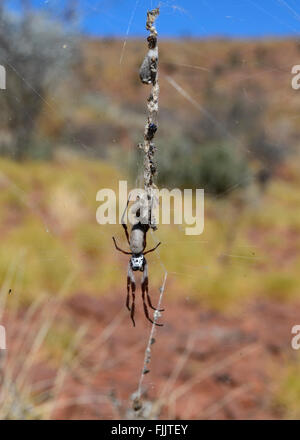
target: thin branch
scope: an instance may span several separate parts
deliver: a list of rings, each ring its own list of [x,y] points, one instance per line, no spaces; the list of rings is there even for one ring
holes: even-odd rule
[[[143,383],[145,374],[149,373],[149,366],[151,359],[151,348],[155,341],[154,336],[156,328],[156,322],[160,316],[160,312],[154,312],[154,317],[145,353],[143,365],[136,396],[133,403],[133,407],[135,411],[142,409],[142,405],[141,400]],[[167,278],[167,271],[164,275],[163,283],[160,289],[160,294],[157,309],[159,309],[161,305],[162,300],[165,289]]]

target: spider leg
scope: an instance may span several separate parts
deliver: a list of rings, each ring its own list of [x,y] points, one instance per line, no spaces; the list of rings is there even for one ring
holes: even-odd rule
[[[125,213],[128,207],[130,200],[130,195],[132,194],[129,194],[129,195],[126,206],[123,213],[121,218],[121,222],[122,224],[124,223],[124,219]]]
[[[128,207],[130,200],[130,193],[129,195],[126,206],[124,210],[123,214],[121,218],[121,222],[122,226],[123,226],[127,241],[130,247],[130,242],[129,238],[128,229],[126,223],[125,224],[124,219],[125,213],[128,208]]]
[[[142,296],[144,309],[145,315],[147,319],[148,320],[153,324],[157,325],[158,326],[163,326],[163,324],[160,324],[153,321],[149,316],[149,314],[147,306],[145,302],[145,291],[142,291]]]
[[[151,300],[148,290],[148,279],[147,277],[147,282],[146,287],[145,289],[148,303],[149,307],[155,311],[163,312],[165,310],[163,309],[158,309],[153,306]]]
[[[136,287],[135,283],[131,283],[132,294],[132,298],[131,315],[131,319],[133,323],[134,328],[135,326],[134,314],[135,310],[135,291]]]
[[[126,306],[129,311],[131,311],[130,304],[129,305],[130,299],[130,278],[131,277],[127,276],[127,291]]]
[[[142,279],[142,292],[145,292],[146,294],[149,307],[155,311],[163,312],[165,310],[163,309],[158,309],[153,306],[151,300],[148,289],[149,282],[148,275],[148,265],[146,259],[145,260],[144,269]]]
[[[154,251],[160,246],[161,242],[159,242],[155,247],[145,252],[144,251],[144,255],[145,255],[149,253]]]
[[[148,266],[146,261],[145,259],[144,272],[143,270],[142,283],[142,293],[143,305],[146,318],[153,324],[157,325],[158,326],[163,326],[163,324],[159,324],[153,321],[149,316],[148,308],[146,303],[145,300],[145,293],[147,296],[147,300],[149,305],[153,310],[157,311],[158,310],[157,309],[153,307],[148,291]],[[163,311],[163,309],[159,310],[158,311]]]
[[[150,227],[149,224],[143,224],[144,239],[143,242],[143,249],[145,249],[147,245],[147,241],[146,243],[147,237],[147,233]]]
[[[124,223],[122,223],[122,227],[123,226],[127,241],[129,246],[130,246],[130,242],[129,237],[128,228],[126,224]]]
[[[127,252],[123,250],[118,246],[114,237],[112,237],[114,243],[117,250],[123,253],[123,254],[130,255],[133,253],[131,252]]]
[[[128,269],[127,284],[127,296],[126,305],[128,309],[129,309],[131,313],[130,314],[133,325],[135,327],[134,313],[135,311],[135,297],[136,285],[135,280],[131,266],[129,261]],[[130,309],[129,305],[130,288],[131,288],[132,298],[132,304]]]

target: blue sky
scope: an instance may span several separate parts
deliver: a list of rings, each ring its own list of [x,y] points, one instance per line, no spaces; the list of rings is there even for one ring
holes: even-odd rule
[[[300,0],[168,0],[160,2],[161,14],[158,23],[159,36],[170,37],[178,37],[182,36],[199,37],[221,36],[234,37],[297,36],[300,32]],[[80,8],[81,29],[86,33],[92,35],[118,36],[125,37],[128,33],[129,37],[145,35],[145,16],[147,9],[156,6],[159,1],[151,0],[77,0]],[[43,9],[51,8],[60,9],[66,0],[32,0],[36,7]],[[11,7],[18,9],[18,0],[9,0]]]

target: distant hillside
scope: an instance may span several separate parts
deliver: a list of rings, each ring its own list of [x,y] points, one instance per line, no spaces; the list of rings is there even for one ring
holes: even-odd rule
[[[255,151],[260,148],[254,143],[274,144],[280,148],[296,148],[299,142],[300,93],[291,88],[291,68],[300,61],[300,43],[295,40],[257,40],[253,41],[205,40],[162,40],[159,45],[160,51],[160,128],[158,137],[162,143],[174,135],[200,144],[218,136],[234,137],[248,149],[252,143]],[[72,144],[81,150],[102,156],[106,156],[108,148],[118,146],[130,150],[142,135],[145,111],[145,102],[149,89],[139,82],[138,69],[146,50],[145,40],[130,40],[126,41],[106,39],[82,42],[82,59],[76,71],[76,79],[71,79],[55,98],[57,113],[46,111],[43,116],[41,125],[46,134]],[[192,102],[175,89],[174,84],[180,86],[186,95],[192,98]]]

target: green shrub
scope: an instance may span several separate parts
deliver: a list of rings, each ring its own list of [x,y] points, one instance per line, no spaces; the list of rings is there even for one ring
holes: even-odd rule
[[[218,145],[208,145],[201,149],[198,161],[194,164],[197,181],[198,187],[204,188],[206,192],[216,195],[221,195],[225,196],[235,189],[239,188],[243,188],[248,185],[251,177],[247,162],[237,151],[236,149],[225,144],[221,145],[217,144]]]
[[[157,181],[159,186],[172,188],[176,187],[183,188],[203,188],[205,192],[214,195],[228,195],[233,189],[244,187],[249,183],[251,176],[249,168],[246,159],[234,148],[227,144],[209,144],[202,146],[195,146],[191,141],[187,141],[182,138],[177,138],[167,142],[160,142],[156,155],[157,167],[158,168]],[[130,160],[130,167],[133,177],[137,175],[138,164],[142,159],[142,154],[138,152],[138,158],[135,153]]]

